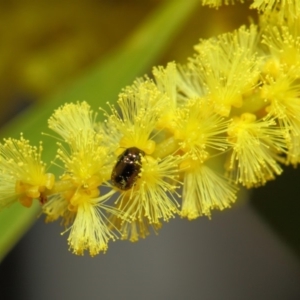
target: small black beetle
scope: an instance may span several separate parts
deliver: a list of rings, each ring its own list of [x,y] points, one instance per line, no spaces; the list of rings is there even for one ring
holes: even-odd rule
[[[112,184],[122,190],[127,190],[131,188],[137,180],[141,167],[141,156],[145,156],[145,152],[135,147],[132,147],[125,150],[118,158],[118,160],[112,172],[111,177]]]

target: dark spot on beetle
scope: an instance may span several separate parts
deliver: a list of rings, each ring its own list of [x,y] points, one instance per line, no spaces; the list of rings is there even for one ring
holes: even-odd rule
[[[112,171],[111,178],[112,184],[122,190],[126,190],[130,189],[134,185],[136,181],[139,176],[139,174],[141,167],[141,157],[145,155],[145,152],[135,147],[132,147],[127,149],[119,156],[116,164]]]

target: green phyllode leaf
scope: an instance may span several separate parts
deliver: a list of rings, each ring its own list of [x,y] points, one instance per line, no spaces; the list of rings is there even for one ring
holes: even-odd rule
[[[163,51],[180,29],[182,25],[199,2],[198,0],[191,0],[187,1],[177,0],[164,1],[157,10],[147,18],[125,43],[119,47],[119,49],[105,58],[70,86],[64,90],[52,96],[41,104],[33,106],[13,120],[0,131],[1,137],[19,137],[20,132],[24,132],[24,137],[30,140],[32,144],[37,144],[41,138],[41,132],[50,132],[47,128],[47,120],[55,109],[64,103],[69,102],[81,101],[85,100],[95,109],[104,105],[107,101],[112,102],[116,100],[117,96],[121,89],[132,82],[135,77],[143,75],[144,72],[154,64],[156,59]],[[16,204],[0,213],[0,261],[25,233],[36,219],[38,215],[39,206],[36,202],[31,209],[27,209],[18,204]],[[53,146],[54,142],[53,139],[43,137],[43,160],[49,163],[56,153]]]

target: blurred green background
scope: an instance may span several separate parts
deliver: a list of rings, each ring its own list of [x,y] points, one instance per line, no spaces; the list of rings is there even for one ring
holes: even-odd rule
[[[0,112],[0,121],[2,125],[15,112],[14,107],[20,103],[27,104],[33,101],[45,101],[49,95],[73,81],[97,62],[121,45],[144,18],[163,2],[158,0],[103,0],[99,1],[93,0],[80,1],[76,0],[53,0],[49,1],[19,0],[0,0],[0,95],[2,103],[2,108]],[[168,41],[168,45],[157,59],[156,64],[164,64],[171,60],[185,62],[188,55],[192,55],[192,46],[197,43],[200,37],[204,38],[233,29],[244,22],[248,7],[239,5],[238,7],[226,7],[217,11],[202,7],[200,12],[200,6],[189,16],[189,20],[182,26],[175,39]],[[150,68],[144,72],[150,73]]]

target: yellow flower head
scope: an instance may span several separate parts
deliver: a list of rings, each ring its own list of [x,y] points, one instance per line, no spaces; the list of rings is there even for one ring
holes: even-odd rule
[[[288,18],[279,27],[278,13],[274,13],[271,19],[274,26],[265,26],[263,42],[268,48],[269,54],[269,58],[266,62],[264,69],[263,85],[261,89],[261,97],[266,101],[267,105],[266,110],[269,116],[276,119],[286,140],[288,150],[286,163],[296,165],[300,162],[300,126],[299,115],[300,111],[299,98],[300,86],[299,82],[300,74],[300,18],[295,20]],[[263,22],[267,22],[263,18]]]
[[[58,143],[59,148],[57,152],[57,158],[63,162],[63,167],[65,174],[61,177],[61,181],[54,186],[58,192],[69,192],[68,196],[65,196],[69,202],[76,190],[78,195],[92,194],[94,198],[100,193],[98,188],[105,179],[107,175],[105,172],[105,166],[109,158],[106,148],[102,146],[103,141],[102,136],[94,130],[95,118],[96,116],[85,102],[74,104],[67,104],[56,110],[49,120],[49,127],[61,135],[65,140],[68,145],[63,145],[62,143]]]
[[[278,15],[278,22],[282,22],[286,19],[293,20],[297,19],[300,15],[300,4],[298,0],[254,0],[252,6],[251,4],[251,8],[257,9],[264,13],[266,15],[273,14],[271,13],[276,12]]]
[[[0,193],[1,197],[0,208],[9,205],[18,199],[21,203],[23,205],[27,207],[31,206],[33,199],[39,199],[42,204],[44,201],[44,192],[45,192],[53,187],[55,179],[53,174],[46,173],[46,166],[41,159],[42,147],[41,143],[38,147],[31,146],[28,140],[25,140],[22,135],[19,140],[10,138],[5,140],[3,144],[0,144],[0,170],[1,184]]]
[[[199,162],[193,162],[191,166],[184,174],[183,197],[181,216],[186,217],[191,220],[203,215],[210,217],[211,215],[211,210],[216,209],[222,210],[231,206],[231,205],[236,199],[237,186],[229,182],[229,180],[219,175],[206,165]]]
[[[257,120],[255,115],[249,113],[245,113],[240,116],[234,118],[228,130],[228,139],[231,144],[233,149],[230,158],[229,171],[231,176],[236,182],[240,182],[247,187],[251,187],[265,184],[266,181],[273,179],[277,175],[281,174],[282,169],[278,163],[284,161],[280,155],[286,152],[286,144],[281,130],[279,130],[274,119]]]
[[[202,40],[195,48],[198,54],[191,60],[190,67],[198,77],[201,85],[205,87],[207,96],[214,105],[215,112],[224,116],[228,116],[232,107],[241,107],[243,104],[243,94],[247,93],[253,89],[257,84],[259,76],[261,62],[255,53],[258,40],[257,28],[252,25],[248,30],[243,26],[233,33],[228,33],[220,36],[216,39]]]
[[[299,77],[300,73],[300,18],[294,21],[295,22],[288,21],[279,26],[278,25],[278,21],[277,14],[274,14],[275,21],[273,20],[274,24],[270,25],[266,20],[262,19],[262,26],[264,29],[264,31],[262,43],[266,45],[270,54],[265,69],[274,76],[276,76],[278,72],[283,70],[287,71],[291,68],[293,68],[295,73],[297,67],[298,72],[297,73]],[[300,9],[300,3],[299,6]]]
[[[116,108],[112,107],[112,114],[109,118],[109,124],[116,127],[122,137],[118,142],[118,146],[122,152],[122,150],[132,147],[136,147],[148,154],[152,154],[155,149],[155,142],[153,139],[153,132],[156,127],[157,121],[163,108],[166,109],[168,105],[167,99],[158,89],[152,81],[148,79],[144,81],[138,81],[132,86],[125,89],[119,96],[118,105],[119,105],[120,113]]]
[[[71,139],[72,142],[77,139],[75,138],[78,134],[78,132],[83,132],[82,137],[87,132],[93,131],[96,123],[96,115],[91,109],[89,105],[85,102],[77,102],[76,104],[72,103],[68,103],[62,106],[55,111],[53,115],[49,118],[48,123],[49,128],[58,133],[67,143]]]
[[[65,171],[74,181],[78,185],[83,185],[85,186],[90,185],[99,186],[104,181],[109,179],[108,173],[111,168],[112,160],[112,156],[108,154],[108,149],[103,146],[103,140],[102,136],[93,131],[85,134],[82,132],[78,132],[77,136],[72,140],[70,140],[69,148],[59,142],[59,146],[57,158],[63,162]]]
[[[287,162],[296,165],[300,162],[300,120],[299,116],[300,112],[300,104],[299,99],[300,89],[299,76],[295,75],[295,71],[292,66],[288,71],[284,71],[281,67],[276,77],[269,76],[265,75],[265,83],[261,91],[262,97],[267,100],[269,105],[265,108],[270,116],[276,119],[286,140],[288,150],[287,155]]]
[[[113,156],[108,153],[108,147],[105,146],[104,132],[101,128],[101,124],[97,124],[97,132],[96,129],[96,115],[85,102],[74,104],[67,104],[58,109],[49,120],[49,127],[61,135],[67,145],[59,143],[59,148],[57,154],[57,158],[63,162],[64,173],[54,187],[52,192],[53,196],[47,204],[43,207],[43,211],[47,216],[46,221],[53,221],[61,217],[64,224],[69,226],[70,234],[68,239],[70,247],[75,254],[81,255],[87,249],[92,257],[101,251],[106,252],[108,241],[116,238],[116,234],[110,229],[106,215],[111,214],[121,214],[117,210],[105,204],[106,200],[110,198],[111,192],[100,196],[100,187],[105,181],[110,179],[110,173],[112,168]]]
[[[259,10],[261,14],[262,13],[266,15],[270,15],[274,12],[278,12],[279,16],[279,20],[282,21],[287,18],[292,20],[297,19],[300,15],[300,5],[298,0],[253,0],[250,8]],[[232,5],[238,3],[244,3],[244,0],[202,0],[201,3],[208,6],[217,8],[223,5]]]
[[[57,110],[49,120],[49,127],[57,132],[65,139],[66,145],[59,143],[57,158],[63,162],[65,174],[62,178],[62,181],[72,181],[73,189],[82,189],[94,195],[99,193],[98,187],[105,181],[110,178],[110,172],[112,161],[112,157],[108,152],[108,148],[104,146],[105,142],[103,135],[95,130],[96,116],[86,102],[74,104],[67,104]],[[66,186],[67,190],[70,187]]]
[[[118,238],[118,231],[114,226],[110,226],[107,216],[112,215],[117,215],[121,217],[123,213],[116,209],[105,203],[115,191],[108,193],[100,197],[98,188],[94,187],[89,189],[83,186],[74,188],[74,185],[70,185],[69,189],[54,195],[49,200],[43,207],[43,211],[46,215],[46,221],[51,222],[57,220],[58,218],[62,218],[63,224],[68,228],[65,232],[70,232],[68,239],[69,245],[74,254],[81,255],[87,250],[92,257],[100,252],[106,252],[109,240],[114,240]],[[67,180],[60,182],[67,189]]]
[[[107,214],[116,214],[117,210],[105,205],[105,201],[101,199],[95,198],[84,202],[78,206],[75,219],[70,229],[70,234],[68,238],[68,242],[72,251],[78,255],[83,255],[85,250],[88,250],[90,255],[94,256],[101,252],[105,253],[108,248],[108,242],[117,238],[116,233],[110,228],[108,223]]]
[[[224,151],[228,145],[224,133],[227,131],[228,121],[214,112],[213,107],[210,102],[202,99],[195,99],[187,102],[185,106],[178,109],[176,121],[177,128],[173,137],[177,140],[181,150],[189,155],[194,160],[199,160],[202,162],[207,159],[212,151]]]

